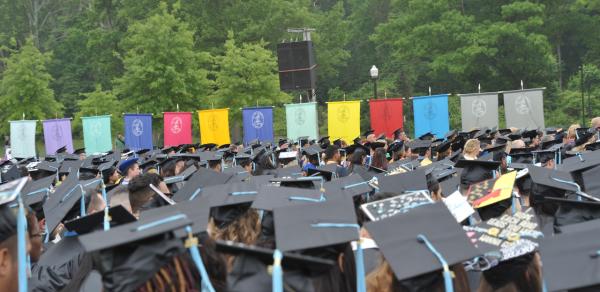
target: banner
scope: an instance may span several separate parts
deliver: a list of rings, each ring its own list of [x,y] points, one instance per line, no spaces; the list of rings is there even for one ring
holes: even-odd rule
[[[164,147],[175,146],[186,144],[192,144],[192,112],[164,112]]]
[[[531,89],[511,91],[507,91],[503,92],[504,98],[506,125],[507,128],[514,127],[521,129],[541,129],[545,128],[544,123],[543,96],[543,92],[544,88],[540,88],[536,89]]]
[[[442,94],[440,95],[425,96],[417,97],[413,97],[413,107],[415,130],[415,137],[418,137],[429,132],[434,133],[438,138],[443,137],[449,130],[448,94]]]
[[[109,115],[102,116],[82,117],[83,130],[85,150],[87,154],[99,153],[106,152],[112,149],[112,145],[111,126],[110,122],[111,116]]]
[[[287,136],[289,139],[296,140],[300,137],[309,137],[309,139],[319,139],[317,112],[317,103],[313,102],[308,102],[310,103],[285,104],[286,114]]]
[[[124,114],[125,139],[125,143],[126,147],[133,151],[137,151],[139,150],[146,149],[153,150],[152,131],[152,114]]]
[[[491,128],[498,127],[498,94],[494,92],[495,93],[484,93],[460,94],[461,104],[462,130],[467,132],[475,128],[481,128],[486,127]]]
[[[360,101],[342,101],[340,102],[328,102],[328,134],[330,137],[330,142],[340,138],[350,144],[355,138],[360,136]]]
[[[384,132],[387,138],[393,138],[393,132],[398,129],[403,127],[403,102],[402,98],[391,98],[389,99],[372,99],[369,101],[370,111],[371,127],[375,132],[376,136]]]
[[[45,149],[46,155],[55,154],[58,149],[62,147],[66,147],[68,153],[74,153],[71,126],[71,119],[53,119],[51,120],[46,120],[42,122],[43,126]]]
[[[23,158],[36,157],[35,136],[37,121],[35,120],[21,120],[19,121],[10,121],[10,137],[11,153],[13,157],[18,158]]]
[[[273,107],[254,107],[250,108],[244,108],[242,111],[243,120],[244,142],[246,144],[255,139],[263,141],[273,142],[274,138],[273,125]]]
[[[224,109],[218,109],[204,110],[198,111],[200,126],[201,143],[204,144],[213,143],[219,145],[230,144],[229,126],[228,119],[228,108]]]

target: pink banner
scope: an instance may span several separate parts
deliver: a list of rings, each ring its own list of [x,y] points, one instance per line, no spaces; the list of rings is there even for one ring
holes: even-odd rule
[[[164,112],[164,147],[172,146],[176,146],[184,144],[192,144],[192,127],[191,112]]]

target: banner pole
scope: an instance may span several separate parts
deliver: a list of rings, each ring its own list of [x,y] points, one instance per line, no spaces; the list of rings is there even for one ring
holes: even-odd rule
[[[431,86],[428,87],[429,91],[429,96],[431,96]]]

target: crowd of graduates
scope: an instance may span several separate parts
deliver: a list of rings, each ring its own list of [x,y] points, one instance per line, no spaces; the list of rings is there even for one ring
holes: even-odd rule
[[[480,128],[462,132],[454,129],[440,138],[429,132],[411,140],[401,128],[390,136],[370,130],[352,141],[323,137],[314,140],[307,137],[225,145],[206,144],[182,145],[152,149],[113,150],[107,153],[85,153],[85,148],[68,154],[64,148],[46,157],[7,159],[1,162],[0,209],[0,291],[63,291],[318,291],[600,291],[600,277],[597,273],[600,250],[600,116],[586,125],[572,125],[567,128],[523,129],[498,129]],[[22,256],[19,236],[26,238],[26,258]],[[26,286],[17,272],[26,266]]]

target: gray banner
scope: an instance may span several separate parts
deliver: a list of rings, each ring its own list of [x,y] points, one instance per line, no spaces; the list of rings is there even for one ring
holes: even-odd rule
[[[462,131],[469,131],[475,128],[481,128],[485,127],[492,128],[498,126],[498,94],[494,92],[492,93],[484,93],[460,94],[461,103]]]
[[[543,92],[544,88],[539,88],[537,89],[530,89],[504,92],[504,101],[506,124],[507,127],[514,127],[522,129],[536,129],[545,128],[544,123]]]

